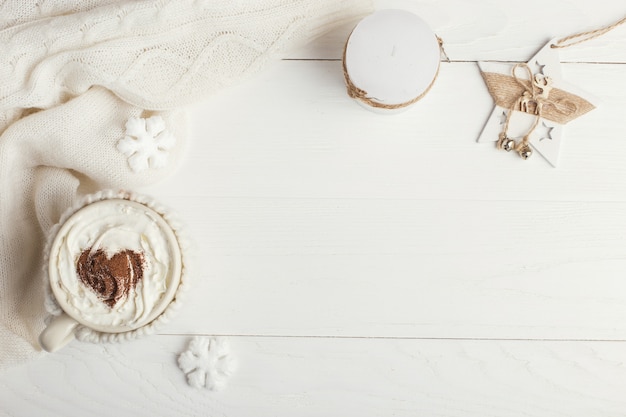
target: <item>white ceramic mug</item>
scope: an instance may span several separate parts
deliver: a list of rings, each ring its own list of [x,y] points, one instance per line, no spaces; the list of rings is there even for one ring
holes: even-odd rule
[[[74,212],[62,223],[49,245],[48,276],[52,294],[63,312],[53,317],[39,337],[41,348],[50,352],[58,350],[72,340],[79,325],[105,334],[131,332],[150,324],[162,314],[174,299],[181,281],[182,265],[182,256],[177,234],[161,214],[144,203],[132,200],[129,195],[97,199]]]

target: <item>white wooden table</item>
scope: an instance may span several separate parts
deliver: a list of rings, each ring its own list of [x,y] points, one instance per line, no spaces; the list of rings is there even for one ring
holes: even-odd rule
[[[74,342],[58,353],[0,374],[0,414],[11,416],[408,416],[475,417],[496,416],[626,416],[626,26],[596,40],[562,51],[564,79],[601,98],[602,106],[566,126],[559,169],[554,169],[537,154],[527,161],[475,141],[493,105],[479,73],[476,60],[527,61],[548,39],[609,24],[626,14],[624,2],[611,0],[497,1],[431,0],[408,3],[442,37],[452,62],[443,64],[431,93],[405,113],[391,116],[372,114],[356,104],[345,94],[339,57],[350,27],[334,32],[270,67],[264,72],[191,108],[192,133],[185,165],[169,180],[145,191],[178,211],[195,246],[195,277],[184,308],[158,335],[123,344],[97,345]],[[193,334],[227,336],[239,367],[222,392],[198,391],[189,387],[175,360]]]

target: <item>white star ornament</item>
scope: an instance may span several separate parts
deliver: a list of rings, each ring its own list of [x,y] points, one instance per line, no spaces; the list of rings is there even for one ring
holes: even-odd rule
[[[494,109],[488,119],[479,137],[477,142],[497,142],[506,127],[506,132],[506,136],[518,141],[531,131],[528,143],[554,167],[558,165],[563,129],[563,125],[594,109],[598,103],[598,99],[570,84],[563,81],[560,62],[557,49],[551,47],[554,41],[547,43],[527,64],[528,71],[521,71],[513,65],[494,62],[479,62],[479,68],[495,104]],[[517,105],[524,101],[524,97],[530,97],[534,105],[528,106]],[[545,83],[546,78],[550,81],[550,89],[541,89],[539,82]],[[509,124],[506,126],[507,115],[511,112]],[[537,110],[539,100],[541,100],[541,110]]]

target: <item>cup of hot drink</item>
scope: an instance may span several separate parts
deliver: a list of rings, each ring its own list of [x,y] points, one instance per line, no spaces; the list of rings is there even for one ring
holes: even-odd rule
[[[169,222],[166,215],[146,198],[127,193],[104,192],[88,197],[85,204],[70,210],[51,234],[47,247],[47,271],[51,304],[56,307],[51,320],[41,334],[39,339],[42,349],[52,352],[59,349],[72,340],[79,333],[106,340],[111,340],[118,336],[134,335],[159,321],[175,300],[180,287],[183,268],[183,257],[177,231]]]

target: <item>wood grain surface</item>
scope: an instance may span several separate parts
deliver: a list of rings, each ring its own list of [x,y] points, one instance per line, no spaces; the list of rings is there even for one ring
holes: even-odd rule
[[[550,39],[608,24],[624,16],[626,7],[622,2],[569,0],[510,2],[484,0],[392,1],[379,1],[378,7],[402,7],[420,14],[444,40],[451,62],[442,64],[440,75],[430,94],[404,113],[391,116],[373,114],[356,105],[345,93],[339,58],[350,27],[342,28],[289,55],[261,73],[190,108],[187,155],[177,174],[144,191],[172,208],[185,225],[194,258],[191,288],[181,312],[156,335],[127,343],[98,345],[75,342],[57,353],[0,374],[0,416],[314,416],[553,417],[626,416],[626,25],[598,39],[562,51],[564,79],[601,99],[601,107],[565,126],[560,166],[555,170],[537,154],[527,161],[475,141],[494,105],[475,64],[480,60],[524,62]],[[239,365],[223,391],[198,391],[189,387],[175,360],[193,334],[227,336]]]

